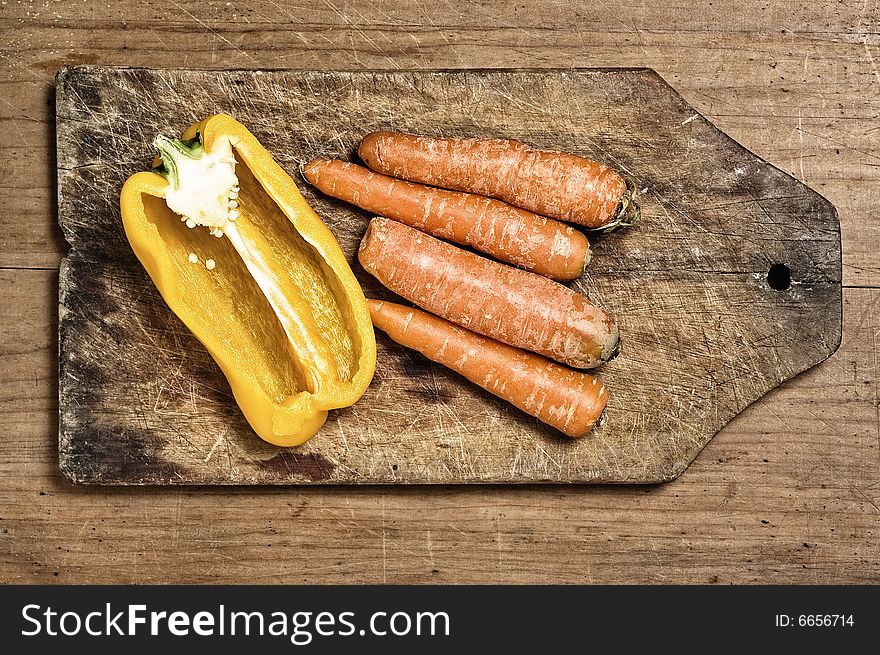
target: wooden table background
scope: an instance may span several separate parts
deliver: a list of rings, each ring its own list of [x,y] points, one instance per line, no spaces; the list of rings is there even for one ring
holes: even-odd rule
[[[0,1],[0,186],[5,204],[0,223],[0,582],[242,582],[329,583],[514,582],[877,583],[880,579],[880,415],[876,342],[880,325],[880,5],[875,2],[847,3],[816,0],[729,3],[686,0],[654,2],[506,2],[499,0],[406,3],[398,0],[297,2],[180,0],[162,3],[24,2]],[[55,221],[53,77],[59,66],[76,63],[168,67],[317,69],[616,66],[651,66],[723,131],[829,198],[839,210],[843,233],[844,333],[842,347],[830,360],[765,396],[726,427],[676,482],[654,487],[542,487],[135,489],[75,488],[63,479],[57,466],[57,266],[65,247]]]

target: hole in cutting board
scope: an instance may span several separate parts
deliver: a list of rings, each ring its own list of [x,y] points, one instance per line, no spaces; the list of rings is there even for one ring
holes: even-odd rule
[[[787,290],[791,284],[791,273],[789,268],[783,264],[775,264],[770,267],[767,276],[767,281],[769,286],[773,289],[779,291]]]

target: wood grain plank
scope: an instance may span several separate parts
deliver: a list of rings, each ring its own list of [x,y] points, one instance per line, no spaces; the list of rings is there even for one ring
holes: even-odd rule
[[[877,514],[860,493],[878,505],[877,328],[876,290],[846,290],[844,346],[826,364],[780,387],[730,423],[676,482],[657,488],[565,488],[413,490],[384,489],[251,491],[151,490],[93,492],[65,484],[57,470],[54,317],[57,286],[52,272],[2,272],[0,364],[3,372],[0,454],[0,580],[30,582],[307,581],[782,582],[878,582]],[[91,22],[87,3],[7,3],[0,11],[0,147],[11,144],[28,155],[51,137],[51,86],[55,71],[64,64],[91,63],[171,67],[185,65],[221,68],[241,65],[240,47],[261,66],[314,68],[516,66],[651,66],[725,132],[797,177],[803,161],[808,183],[837,205],[843,226],[845,283],[880,286],[876,207],[877,169],[877,3],[783,3],[655,2],[574,7],[566,3],[540,6],[466,2],[442,3],[428,16],[419,4],[354,2],[309,5],[303,12],[326,11],[328,23],[318,23],[286,4],[290,24],[269,1],[179,3],[204,24],[181,12],[189,33],[164,33],[168,20],[159,4],[122,2],[100,10],[107,23]],[[7,211],[0,215],[0,266],[57,267],[63,245],[54,234],[54,156],[37,152],[23,166],[17,158],[0,157],[4,179],[37,186],[43,193],[6,194]],[[358,31],[357,12],[381,24],[380,10],[417,29]],[[281,30],[258,25],[245,34],[230,33],[218,22],[280,21]],[[546,17],[557,22],[564,11],[577,17],[561,30],[534,31]],[[491,29],[471,30],[474,12],[490,13]],[[817,126],[825,126],[822,140],[810,136]],[[135,14],[142,24],[124,21]]]
[[[0,348],[6,390],[0,403],[0,526],[0,582],[344,582],[509,582],[878,583],[880,560],[877,532],[880,515],[880,434],[876,338],[880,325],[880,291],[863,289],[845,290],[846,323],[842,347],[828,362],[780,386],[731,422],[676,482],[652,487],[435,487],[429,492],[416,488],[224,489],[88,489],[67,484],[56,467],[56,343],[45,326],[55,323],[56,274],[46,271],[0,271],[0,282],[9,301],[0,304]]]
[[[295,24],[316,27],[343,24],[353,30],[382,27],[450,29],[477,26],[487,30],[508,27],[523,29],[582,29],[586,22],[601,31],[635,31],[663,25],[681,31],[765,32],[771,26],[782,34],[809,32],[877,32],[878,9],[868,2],[844,8],[821,0],[806,0],[796,4],[755,2],[747,10],[736,10],[712,0],[660,2],[622,1],[612,7],[587,3],[546,3],[539,7],[496,0],[464,0],[460,2],[444,2],[429,7],[418,2],[337,0],[303,6],[280,4],[271,0],[252,0],[245,2],[183,0],[168,6],[145,3],[111,4],[97,16],[91,8],[75,1],[59,2],[46,6],[28,3],[17,3],[4,8],[4,19],[47,24],[69,21],[87,21],[120,25],[124,29],[140,22],[185,23],[196,29],[222,28],[234,24],[259,28],[276,24]]]
[[[812,2],[800,17],[811,16],[816,20],[772,28],[755,16],[779,14],[779,9],[756,7],[737,16],[737,21],[705,22],[699,17],[718,11],[707,5],[674,21],[652,22],[663,8],[642,7],[624,27],[618,13],[598,12],[593,21],[558,18],[537,39],[529,37],[529,26],[538,21],[530,9],[486,29],[476,29],[461,6],[447,23],[409,25],[418,18],[418,8],[393,10],[410,16],[405,20],[369,23],[356,30],[343,19],[348,15],[382,16],[368,4],[346,4],[351,14],[329,12],[328,19],[293,22],[267,4],[255,11],[267,15],[261,24],[257,16],[238,12],[239,22],[211,23],[215,8],[200,13],[182,3],[179,23],[155,22],[148,8],[142,21],[119,22],[83,16],[81,5],[61,3],[46,20],[38,20],[45,10],[31,7],[29,20],[10,19],[0,24],[10,43],[0,59],[0,82],[10,89],[7,103],[0,103],[0,126],[8,143],[28,159],[3,159],[0,165],[10,186],[38,189],[8,198],[12,211],[0,217],[0,266],[55,267],[65,247],[52,223],[51,156],[39,146],[51,138],[46,103],[52,100],[51,86],[56,70],[65,63],[106,63],[148,66],[337,68],[432,68],[474,66],[651,66],[676,87],[691,104],[739,142],[826,195],[839,210],[844,233],[860,236],[844,240],[844,283],[857,286],[880,286],[880,267],[869,244],[880,237],[880,223],[863,219],[874,201],[880,151],[875,124],[880,111],[880,89],[875,58],[880,38],[869,26],[878,11],[869,4],[846,11]],[[752,20],[756,32],[741,33]],[[266,24],[269,17],[281,20],[276,26]],[[486,4],[490,13],[504,10]],[[215,11],[227,15],[225,5]]]

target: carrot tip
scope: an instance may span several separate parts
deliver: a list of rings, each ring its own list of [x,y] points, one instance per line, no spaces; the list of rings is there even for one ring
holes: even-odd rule
[[[634,180],[625,177],[626,189],[619,202],[617,210],[611,221],[607,224],[590,231],[602,233],[608,233],[621,228],[629,227],[637,223],[641,217],[641,210],[637,199],[639,192]]]
[[[606,420],[607,404],[603,408],[596,420],[591,427],[590,432],[602,427]]]
[[[588,247],[585,254],[583,265],[581,272],[581,276],[585,272],[593,257],[592,250]]]
[[[611,351],[608,356],[604,361],[607,362],[612,360],[617,357],[620,353],[622,349],[622,340],[619,335]]]
[[[306,163],[301,163],[299,167],[299,172],[301,176],[306,182],[310,184],[312,183],[307,174],[307,170],[314,164],[314,160]]]

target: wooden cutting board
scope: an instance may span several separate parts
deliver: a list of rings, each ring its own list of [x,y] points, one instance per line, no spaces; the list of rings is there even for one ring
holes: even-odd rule
[[[59,286],[60,467],[74,482],[109,484],[471,483],[587,482],[658,482],[674,479],[731,418],[776,385],[830,356],[841,339],[841,258],[839,225],[834,207],[813,191],[754,155],[709,124],[652,70],[505,70],[326,72],[148,70],[78,67],[61,70],[57,82],[57,141],[59,221],[71,249],[61,266]],[[225,111],[245,124],[297,181],[299,165],[314,157],[351,158],[361,135],[381,128],[435,135],[508,137],[596,158],[634,177],[642,190],[643,219],[636,227],[596,239],[590,271],[573,286],[619,316],[624,352],[601,370],[611,394],[604,422],[586,439],[571,441],[443,368],[377,335],[379,366],[369,391],[355,407],[333,413],[320,433],[300,449],[278,449],[259,440],[244,421],[216,364],[164,303],[130,250],[119,217],[118,194],[125,177],[150,165],[156,133],[177,134],[192,122]],[[308,200],[336,234],[369,297],[393,298],[355,263],[354,255],[369,216],[300,184]]]

